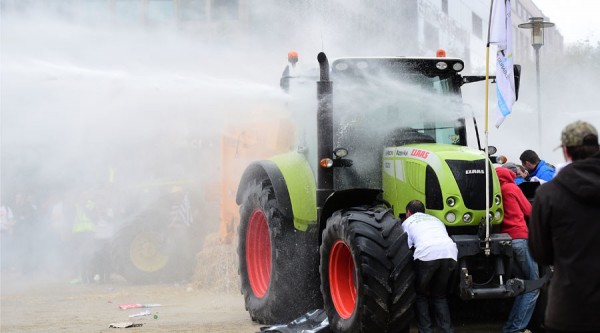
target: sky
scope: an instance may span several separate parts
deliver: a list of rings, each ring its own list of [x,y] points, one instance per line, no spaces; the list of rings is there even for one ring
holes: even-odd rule
[[[598,15],[600,12],[600,1],[596,0],[577,0],[573,1],[563,0],[534,0],[534,2],[542,11],[546,19],[555,23],[557,28],[563,36],[566,44],[577,43],[575,42],[589,40],[590,43],[594,45],[600,41],[600,27]]]

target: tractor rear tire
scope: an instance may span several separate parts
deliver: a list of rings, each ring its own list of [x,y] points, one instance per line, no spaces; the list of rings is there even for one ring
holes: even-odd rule
[[[270,180],[265,179],[251,182],[248,186],[240,210],[239,241],[238,245],[239,267],[241,282],[241,291],[244,296],[246,308],[253,320],[263,324],[279,324],[288,322],[311,310],[318,309],[323,305],[319,290],[318,263],[318,236],[316,232],[302,232],[296,230],[292,219],[283,215],[284,210],[275,194]]]
[[[351,333],[384,332],[408,332],[413,315],[412,305],[416,298],[414,283],[415,276],[412,265],[412,253],[408,250],[407,235],[403,230],[399,222],[388,209],[382,207],[368,208],[355,207],[348,210],[337,211],[328,219],[320,251],[321,255],[320,271],[321,275],[321,291],[323,295],[324,307],[329,319],[331,329],[335,332]]]
[[[172,282],[186,280],[191,277],[196,266],[195,257],[196,253],[189,244],[193,242],[201,242],[201,239],[189,239],[193,234],[188,230],[176,230],[168,227],[168,215],[155,211],[146,211],[133,220],[130,224],[118,232],[112,243],[112,260],[116,271],[130,283],[141,284],[163,282]]]

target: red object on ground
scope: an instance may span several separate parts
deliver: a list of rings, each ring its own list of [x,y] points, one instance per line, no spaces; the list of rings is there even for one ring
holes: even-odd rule
[[[158,304],[122,304],[118,306],[120,307],[119,308],[123,310],[127,309],[140,308],[158,307],[162,305]]]

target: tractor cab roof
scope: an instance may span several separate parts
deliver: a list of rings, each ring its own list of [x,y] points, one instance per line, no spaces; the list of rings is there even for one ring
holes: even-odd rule
[[[333,59],[331,69],[334,76],[336,73],[343,74],[349,73],[354,74],[360,72],[365,73],[376,74],[383,71],[387,72],[404,73],[416,73],[428,76],[438,76],[447,77],[458,74],[464,67],[464,63],[461,59],[455,58],[413,57],[393,56],[395,57],[346,57]]]

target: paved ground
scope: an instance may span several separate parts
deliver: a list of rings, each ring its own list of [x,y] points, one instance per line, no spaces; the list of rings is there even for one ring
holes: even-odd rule
[[[0,331],[4,333],[17,332],[23,333],[34,332],[52,333],[57,332],[114,332],[118,331],[151,333],[164,332],[253,333],[259,331],[261,325],[252,322],[244,308],[243,297],[237,293],[217,293],[199,290],[191,284],[168,284],[133,286],[117,278],[107,284],[71,284],[67,281],[45,282],[12,277],[8,274],[2,274],[1,286]],[[501,332],[501,321],[484,317],[455,321],[456,332]],[[128,316],[142,312],[146,309],[119,310],[119,305],[129,303],[158,303],[163,306],[150,309],[157,319],[152,316],[133,318]],[[109,328],[109,324],[128,321],[144,325],[140,327],[121,329]],[[417,332],[414,326],[410,332]]]
[[[15,332],[115,332],[115,328],[108,328],[111,323],[130,321],[143,324],[141,327],[127,328],[125,332],[179,332],[252,333],[258,331],[260,326],[252,322],[244,309],[242,296],[232,294],[216,294],[197,290],[188,285],[160,285],[132,286],[122,282],[117,282],[108,284],[74,285],[64,282],[52,282],[27,284],[23,281],[15,283],[3,278],[0,314],[0,331],[4,333]],[[152,313],[157,315],[157,320],[151,316],[129,318],[130,315],[142,312],[146,309],[119,310],[118,305],[129,303],[160,303],[161,307],[151,308]]]

